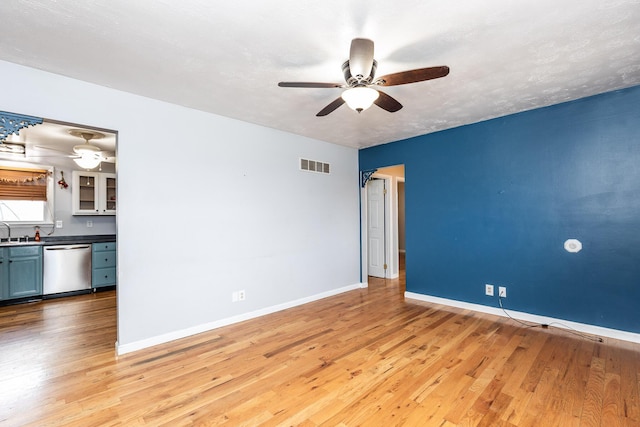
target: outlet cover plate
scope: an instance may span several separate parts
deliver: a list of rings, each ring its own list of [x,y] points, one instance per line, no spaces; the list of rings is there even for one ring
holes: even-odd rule
[[[485,295],[490,296],[494,296],[494,286],[490,284],[485,284]]]

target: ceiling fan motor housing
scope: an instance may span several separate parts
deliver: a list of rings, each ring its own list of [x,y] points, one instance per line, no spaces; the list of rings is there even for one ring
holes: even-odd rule
[[[349,59],[343,63],[342,67],[342,71],[345,79],[349,87],[352,87],[371,84],[374,78],[377,67],[377,61],[373,60],[372,67],[370,71],[369,75],[366,79],[362,76],[352,76],[350,66]]]

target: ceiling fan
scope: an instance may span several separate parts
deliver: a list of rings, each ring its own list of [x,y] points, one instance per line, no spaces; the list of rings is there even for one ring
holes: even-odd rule
[[[111,153],[103,151],[98,147],[90,143],[91,140],[104,138],[105,135],[97,131],[80,129],[71,129],[67,131],[70,135],[84,139],[84,143],[73,146],[72,153],[65,153],[67,156],[72,158],[76,164],[84,169],[93,169],[99,166],[101,162],[113,162],[115,161]],[[37,145],[36,148],[56,151],[60,152],[61,150],[49,147]]]
[[[104,137],[104,134],[93,131],[88,131],[77,129],[73,129],[68,132],[73,136],[81,137],[85,140],[84,144],[73,146],[73,152],[80,157],[74,158],[74,162],[85,169],[92,169],[96,167],[104,160],[107,160],[103,156],[102,151],[97,147],[90,144],[90,139],[99,139]]]
[[[341,65],[346,83],[290,82],[279,82],[278,86],[282,87],[303,88],[347,88],[340,97],[336,99],[315,115],[318,116],[325,116],[332,112],[346,102],[348,106],[359,113],[374,104],[391,113],[401,110],[402,106],[396,99],[376,88],[382,86],[393,86],[419,82],[443,77],[449,74],[449,66],[428,67],[389,74],[381,77],[375,77],[377,62],[374,58],[374,44],[372,40],[361,38],[354,38],[351,43],[349,59]]]

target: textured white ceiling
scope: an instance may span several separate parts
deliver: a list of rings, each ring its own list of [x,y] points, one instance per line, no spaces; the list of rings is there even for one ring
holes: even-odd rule
[[[9,61],[118,89],[342,145],[366,147],[640,84],[640,0],[470,0],[448,1],[402,0],[391,2],[351,0],[311,2],[288,0],[253,1],[165,0],[1,0],[0,59]],[[343,82],[340,66],[348,57],[351,38],[364,37],[374,40],[379,75],[429,66],[449,65],[450,75],[438,80],[385,88],[385,92],[399,100],[405,108],[391,114],[375,106],[359,115],[345,105],[322,119],[314,115],[339,95],[341,89],[306,89],[278,88],[278,81]]]

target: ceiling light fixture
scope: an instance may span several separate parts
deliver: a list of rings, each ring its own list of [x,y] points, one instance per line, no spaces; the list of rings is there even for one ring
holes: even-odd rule
[[[344,91],[341,96],[348,106],[359,113],[369,108],[379,96],[378,90],[363,86],[357,86]]]
[[[100,154],[95,154],[85,153],[80,156],[82,157],[73,159],[76,164],[82,168],[88,170],[93,169],[100,165],[103,159]]]
[[[79,145],[77,145],[73,147],[73,151],[77,154],[82,156],[87,155],[99,155],[99,154],[101,150],[97,147],[89,144],[87,139],[87,143]]]
[[[84,144],[73,146],[73,152],[81,157],[73,159],[76,164],[82,168],[88,170],[93,169],[100,165],[103,160],[101,149],[98,147],[90,144],[90,140],[103,138],[105,136],[101,133],[92,131],[87,131],[79,129],[73,129],[69,131],[70,135],[81,137],[85,140]]]

